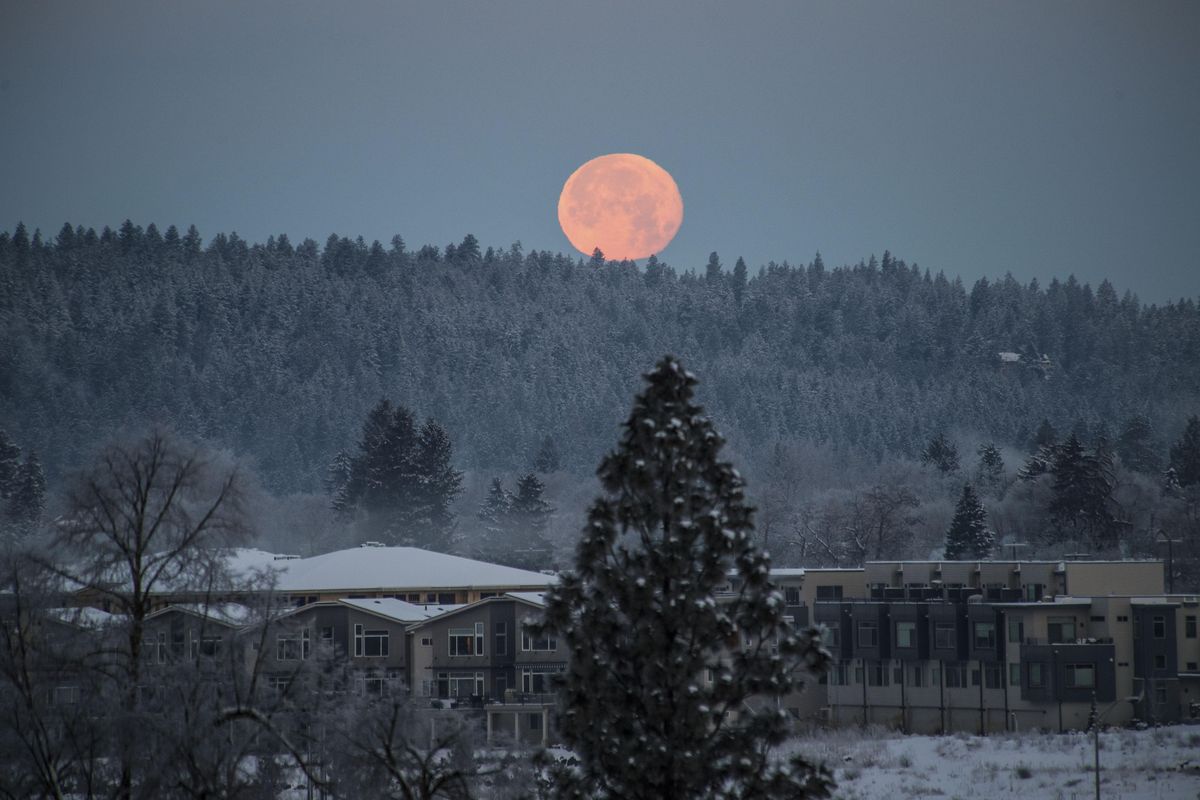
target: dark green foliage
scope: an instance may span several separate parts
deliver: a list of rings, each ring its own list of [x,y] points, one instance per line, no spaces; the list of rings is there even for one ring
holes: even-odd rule
[[[995,543],[994,534],[986,527],[986,512],[971,484],[965,484],[956,507],[955,513],[946,535],[943,558],[947,560],[983,559],[989,556]]]
[[[356,521],[363,538],[445,551],[449,546],[455,519],[449,508],[462,489],[462,474],[452,466],[452,447],[446,431],[435,421],[429,420],[417,431],[412,413],[402,406],[393,407],[388,399],[382,399],[366,417],[355,457],[340,452],[329,469],[329,488],[333,508],[345,517]]]
[[[1074,540],[1084,536],[1084,542],[1100,549],[1111,545],[1115,537],[1115,518],[1112,512],[1112,492],[1113,488],[1111,460],[1102,452],[1088,452],[1075,434],[1071,434],[1063,443],[1055,448],[1048,470],[1053,479],[1053,492],[1048,508],[1060,540],[1067,538],[1068,531]]]
[[[740,305],[744,296],[747,284],[747,279],[748,271],[747,266],[743,258],[739,257],[735,265],[732,277],[732,283],[735,301]]]
[[[636,399],[617,450],[605,457],[597,471],[605,493],[593,503],[577,550],[575,567],[549,595],[545,626],[565,642],[571,659],[562,688],[561,734],[579,760],[578,771],[558,771],[560,797],[636,800],[682,800],[686,798],[797,798],[829,796],[830,773],[798,756],[777,763],[769,752],[785,735],[784,719],[772,700],[794,686],[796,668],[826,669],[830,660],[811,631],[801,634],[785,625],[783,600],[769,581],[769,559],[754,545],[752,509],[745,504],[741,476],[718,456],[723,440],[692,398],[696,379],[669,356],[645,377],[649,385]],[[718,588],[728,584],[734,574],[736,592],[717,598]]]
[[[976,471],[976,482],[984,492],[996,493],[1003,487],[1005,475],[1005,467],[1001,453],[994,444],[989,443],[980,446],[977,451],[979,460]]]
[[[1114,449],[1124,466],[1137,472],[1156,473],[1162,468],[1162,458],[1157,448],[1150,422],[1146,416],[1138,414],[1131,417],[1126,421],[1114,445]]]
[[[508,492],[499,478],[493,479],[487,495],[477,514],[483,528],[483,539],[474,549],[487,559],[495,562],[528,569],[548,568],[552,561],[552,548],[545,534],[553,508],[544,498],[544,485],[533,472],[518,478],[516,494]]]
[[[937,433],[928,443],[921,453],[921,460],[923,464],[932,465],[944,474],[956,472],[960,469],[959,457],[956,446],[941,433]]]
[[[1047,447],[1052,447],[1057,444],[1058,435],[1056,430],[1047,419],[1043,419],[1040,424],[1034,436],[1032,444],[1035,452]]]
[[[1149,307],[1126,295],[1109,307],[1077,281],[1023,284],[1003,275],[974,295],[951,277],[929,274],[888,254],[873,273],[864,265],[750,265],[744,290],[719,291],[657,259],[638,268],[542,251],[498,249],[494,262],[476,261],[465,238],[448,262],[437,246],[381,238],[384,252],[353,237],[254,244],[226,235],[205,240],[193,226],[166,227],[160,242],[131,222],[123,249],[118,232],[82,229],[35,249],[25,227],[0,241],[0,423],[39,453],[49,481],[83,462],[95,444],[132,420],[157,419],[253,458],[269,489],[286,492],[318,490],[331,456],[354,439],[374,400],[385,395],[453,430],[459,467],[500,475],[527,469],[530,444],[553,430],[567,470],[582,474],[603,454],[636,386],[639,370],[657,354],[671,350],[708,376],[701,398],[755,470],[775,443],[817,443],[836,452],[862,450],[880,459],[914,458],[936,430],[972,433],[980,440],[1025,449],[1039,420],[1102,419],[1116,427],[1136,408],[1161,432],[1176,431],[1200,406],[1200,314],[1194,300]],[[1027,350],[1053,359],[1050,377],[999,367],[995,352]]]
[[[559,471],[562,467],[562,460],[555,440],[549,436],[545,436],[542,441],[532,463],[532,468],[536,473],[547,474]]]
[[[1178,486],[1185,487],[1200,485],[1200,417],[1191,416],[1180,439],[1170,447],[1170,467],[1174,479]]]
[[[8,519],[15,524],[27,530],[36,524],[45,509],[46,482],[36,452],[31,451],[18,469],[9,496],[6,510]]]

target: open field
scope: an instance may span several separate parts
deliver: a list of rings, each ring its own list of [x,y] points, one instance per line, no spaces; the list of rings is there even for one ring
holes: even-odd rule
[[[892,731],[855,729],[817,732],[797,739],[793,745],[810,756],[825,760],[834,772],[839,785],[833,796],[842,800],[898,800],[929,797],[963,800],[1015,797],[1054,800],[1083,800],[1094,797],[1092,737],[1081,733],[1056,734],[1028,733],[982,737],[969,735],[933,736],[906,736]],[[1182,726],[1140,730],[1113,730],[1100,734],[1101,797],[1112,800],[1198,800],[1200,796],[1200,727]]]

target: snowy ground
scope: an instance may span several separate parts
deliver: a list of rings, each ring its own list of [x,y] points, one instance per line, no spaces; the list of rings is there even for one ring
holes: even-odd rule
[[[1051,800],[1085,800],[1095,797],[1092,738],[1083,734],[1041,734],[974,736],[905,736],[891,731],[859,730],[818,731],[789,744],[812,758],[824,760],[834,772],[839,785],[833,796],[842,800],[900,800],[929,797],[968,800],[1017,797]],[[1200,727],[1181,726],[1144,730],[1114,730],[1100,734],[1101,797],[1111,800],[1200,800]]]

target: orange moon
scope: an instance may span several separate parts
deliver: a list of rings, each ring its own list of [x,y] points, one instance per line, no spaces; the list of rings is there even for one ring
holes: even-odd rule
[[[683,220],[683,203],[677,185],[669,173],[653,161],[635,154],[617,153],[597,157],[580,166],[565,182],[558,204],[558,218],[563,231],[573,246],[587,256],[598,246],[608,260],[641,259],[660,252],[671,242]]]

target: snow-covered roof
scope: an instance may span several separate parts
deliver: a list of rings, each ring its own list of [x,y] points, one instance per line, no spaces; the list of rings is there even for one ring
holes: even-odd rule
[[[342,550],[306,558],[273,562],[273,566],[280,571],[277,590],[285,592],[348,590],[379,590],[429,588],[489,589],[496,588],[551,586],[557,581],[556,576],[539,573],[411,547],[379,547],[372,546]]]
[[[249,623],[252,619],[253,611],[249,606],[237,603],[192,604],[188,603],[170,604],[148,616],[149,619],[175,611],[179,611],[232,627],[240,627]]]
[[[399,622],[406,623],[418,622],[463,607],[459,605],[432,605],[426,606],[413,604],[393,598],[366,598],[362,599],[340,599],[340,603],[346,606],[367,611]]]
[[[506,595],[510,597],[540,606],[545,606],[545,592],[507,592]]]
[[[770,577],[803,577],[806,572],[806,568],[772,568],[770,571]]]
[[[1007,351],[998,353],[1001,362],[1008,363],[1015,363],[1021,361],[1021,354],[1014,352]]]
[[[98,629],[109,625],[123,617],[91,607],[64,607],[47,609],[49,616],[59,621],[84,629]]]

